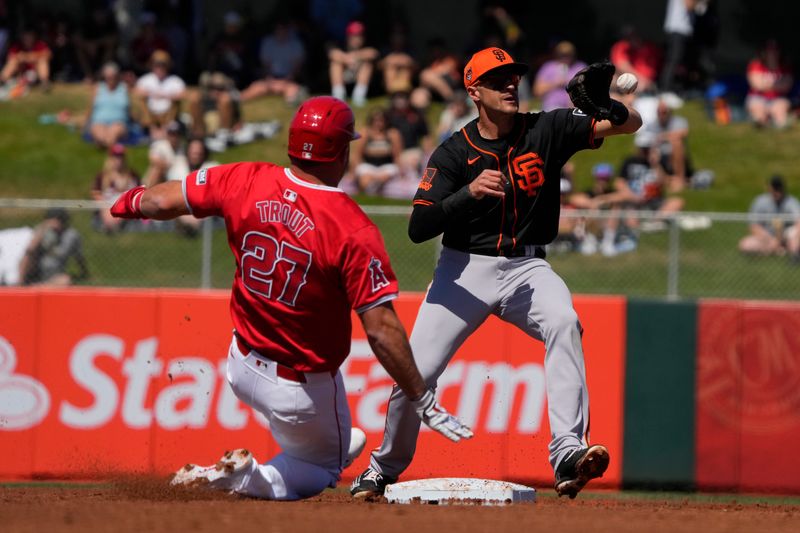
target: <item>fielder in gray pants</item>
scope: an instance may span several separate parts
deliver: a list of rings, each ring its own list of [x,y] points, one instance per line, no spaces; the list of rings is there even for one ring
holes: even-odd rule
[[[603,445],[587,445],[589,403],[581,342],[582,330],[567,286],[545,260],[544,246],[556,237],[560,212],[560,171],[566,161],[578,150],[600,147],[605,136],[635,132],[642,124],[637,112],[615,101],[593,116],[576,108],[524,114],[518,112],[518,83],[528,67],[516,62],[501,48],[487,48],[475,54],[465,68],[464,84],[480,115],[434,150],[418,188],[408,231],[413,242],[422,242],[442,234],[443,251],[410,338],[416,363],[428,385],[432,388],[461,344],[492,314],[522,329],[530,336],[546,343],[545,376],[552,439],[549,446],[550,462],[554,469],[556,493],[574,498],[590,479],[602,476],[609,464],[609,453]],[[413,460],[420,424],[409,402],[397,388],[390,398],[383,444],[371,457],[370,467],[354,481],[350,492],[357,497],[383,493],[386,485],[394,482]],[[607,93],[614,66],[596,63],[580,72],[573,81],[599,83],[599,89],[581,90],[581,95]]]
[[[457,350],[470,334],[492,314],[518,327],[534,338],[546,342],[545,368],[550,425],[553,438],[550,444],[550,461],[554,468],[569,451],[586,446],[583,438],[588,424],[588,396],[586,388],[580,324],[571,303],[571,295],[566,285],[545,260],[534,257],[494,257],[471,254],[444,248],[434,275],[433,283],[419,311],[410,339],[411,347],[422,376],[430,387],[435,387],[438,379]],[[388,406],[386,430],[382,446],[371,457],[371,467],[388,477],[397,477],[408,467],[414,455],[420,424],[413,407],[400,390],[395,387]]]

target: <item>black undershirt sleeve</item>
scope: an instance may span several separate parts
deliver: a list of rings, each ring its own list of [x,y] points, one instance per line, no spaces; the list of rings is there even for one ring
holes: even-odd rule
[[[416,204],[413,209],[409,223],[408,233],[411,240],[415,243],[421,243],[443,233],[449,221],[459,212],[463,212],[474,204],[475,200],[469,193],[468,186],[464,186],[440,202],[429,205]]]
[[[461,214],[465,214],[477,201],[469,193],[464,176],[465,157],[461,152],[459,145],[460,138],[456,137],[436,149],[430,159],[418,191],[414,198],[412,214],[409,223],[408,233],[411,240],[417,244],[435,237],[444,232],[448,225]]]

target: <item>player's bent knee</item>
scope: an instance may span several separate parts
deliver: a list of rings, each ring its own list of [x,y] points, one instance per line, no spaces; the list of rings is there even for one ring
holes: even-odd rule
[[[579,319],[576,312],[571,308],[570,308],[559,311],[553,311],[548,317],[548,330],[553,331],[568,331],[574,329],[581,331]]]

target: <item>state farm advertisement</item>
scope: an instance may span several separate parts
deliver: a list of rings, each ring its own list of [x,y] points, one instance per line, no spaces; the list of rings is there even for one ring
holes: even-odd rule
[[[278,452],[263,417],[234,398],[225,378],[226,355],[231,336],[227,291],[179,291],[102,289],[20,290],[0,290],[0,478],[87,478],[124,473],[168,474],[188,462],[212,465],[226,448],[249,447],[262,462]],[[422,431],[415,459],[404,478],[453,476],[504,479],[550,484],[553,476],[547,460],[549,436],[542,344],[509,325],[491,317],[463,346],[440,379],[438,393],[444,405],[474,427],[476,438],[456,445],[429,431]],[[612,463],[603,481],[616,486],[621,477],[625,323],[625,299],[613,297],[582,297],[575,303],[585,331],[584,344],[591,402],[591,441],[605,443],[612,452]],[[368,451],[380,444],[391,381],[373,356],[355,315],[352,353],[342,368],[354,423],[368,434],[367,450],[342,476],[347,481],[368,464]],[[423,295],[403,295],[394,305],[409,332]]]

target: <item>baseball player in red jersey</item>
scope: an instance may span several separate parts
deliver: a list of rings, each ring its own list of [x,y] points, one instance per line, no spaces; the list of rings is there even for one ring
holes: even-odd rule
[[[115,217],[169,219],[189,213],[197,217],[220,216],[225,220],[229,243],[237,263],[230,308],[235,330],[228,354],[227,379],[238,398],[264,415],[282,452],[262,465],[244,448],[227,453],[212,467],[185,466],[176,473],[172,484],[203,484],[256,497],[279,500],[294,500],[312,496],[337,483],[342,470],[362,451],[366,440],[360,430],[351,431],[351,420],[339,367],[350,351],[352,308],[359,316],[376,357],[415,407],[424,423],[454,441],[473,436],[470,430],[438,405],[414,364],[407,338],[391,304],[399,289],[378,229],[343,191],[336,187],[348,165],[350,141],[355,139],[353,111],[343,102],[331,97],[315,97],[302,104],[289,128],[289,169],[269,163],[237,163],[191,172],[184,180],[160,184],[150,189],[138,187],[124,193],[110,209]]]
[[[551,438],[549,449],[557,493],[574,498],[589,480],[601,476],[609,465],[609,452],[603,445],[588,445],[589,405],[581,343],[582,330],[567,287],[545,259],[545,246],[557,236],[560,204],[560,170],[577,150],[597,148],[607,136],[634,132],[642,125],[639,114],[608,97],[613,65],[595,64],[578,73],[568,87],[571,98],[579,100],[584,107],[537,113],[519,113],[518,83],[527,69],[500,48],[488,48],[474,54],[464,70],[464,84],[480,115],[448,139],[433,152],[414,198],[408,236],[417,243],[442,235],[443,249],[429,289],[419,311],[410,340],[417,364],[428,385],[432,388],[461,344],[492,314],[518,327],[546,345],[544,366]],[[383,493],[387,484],[394,483],[413,459],[419,428],[413,409],[399,389],[394,390],[389,403],[383,443],[371,456],[370,467],[355,480],[350,490],[355,497]]]

